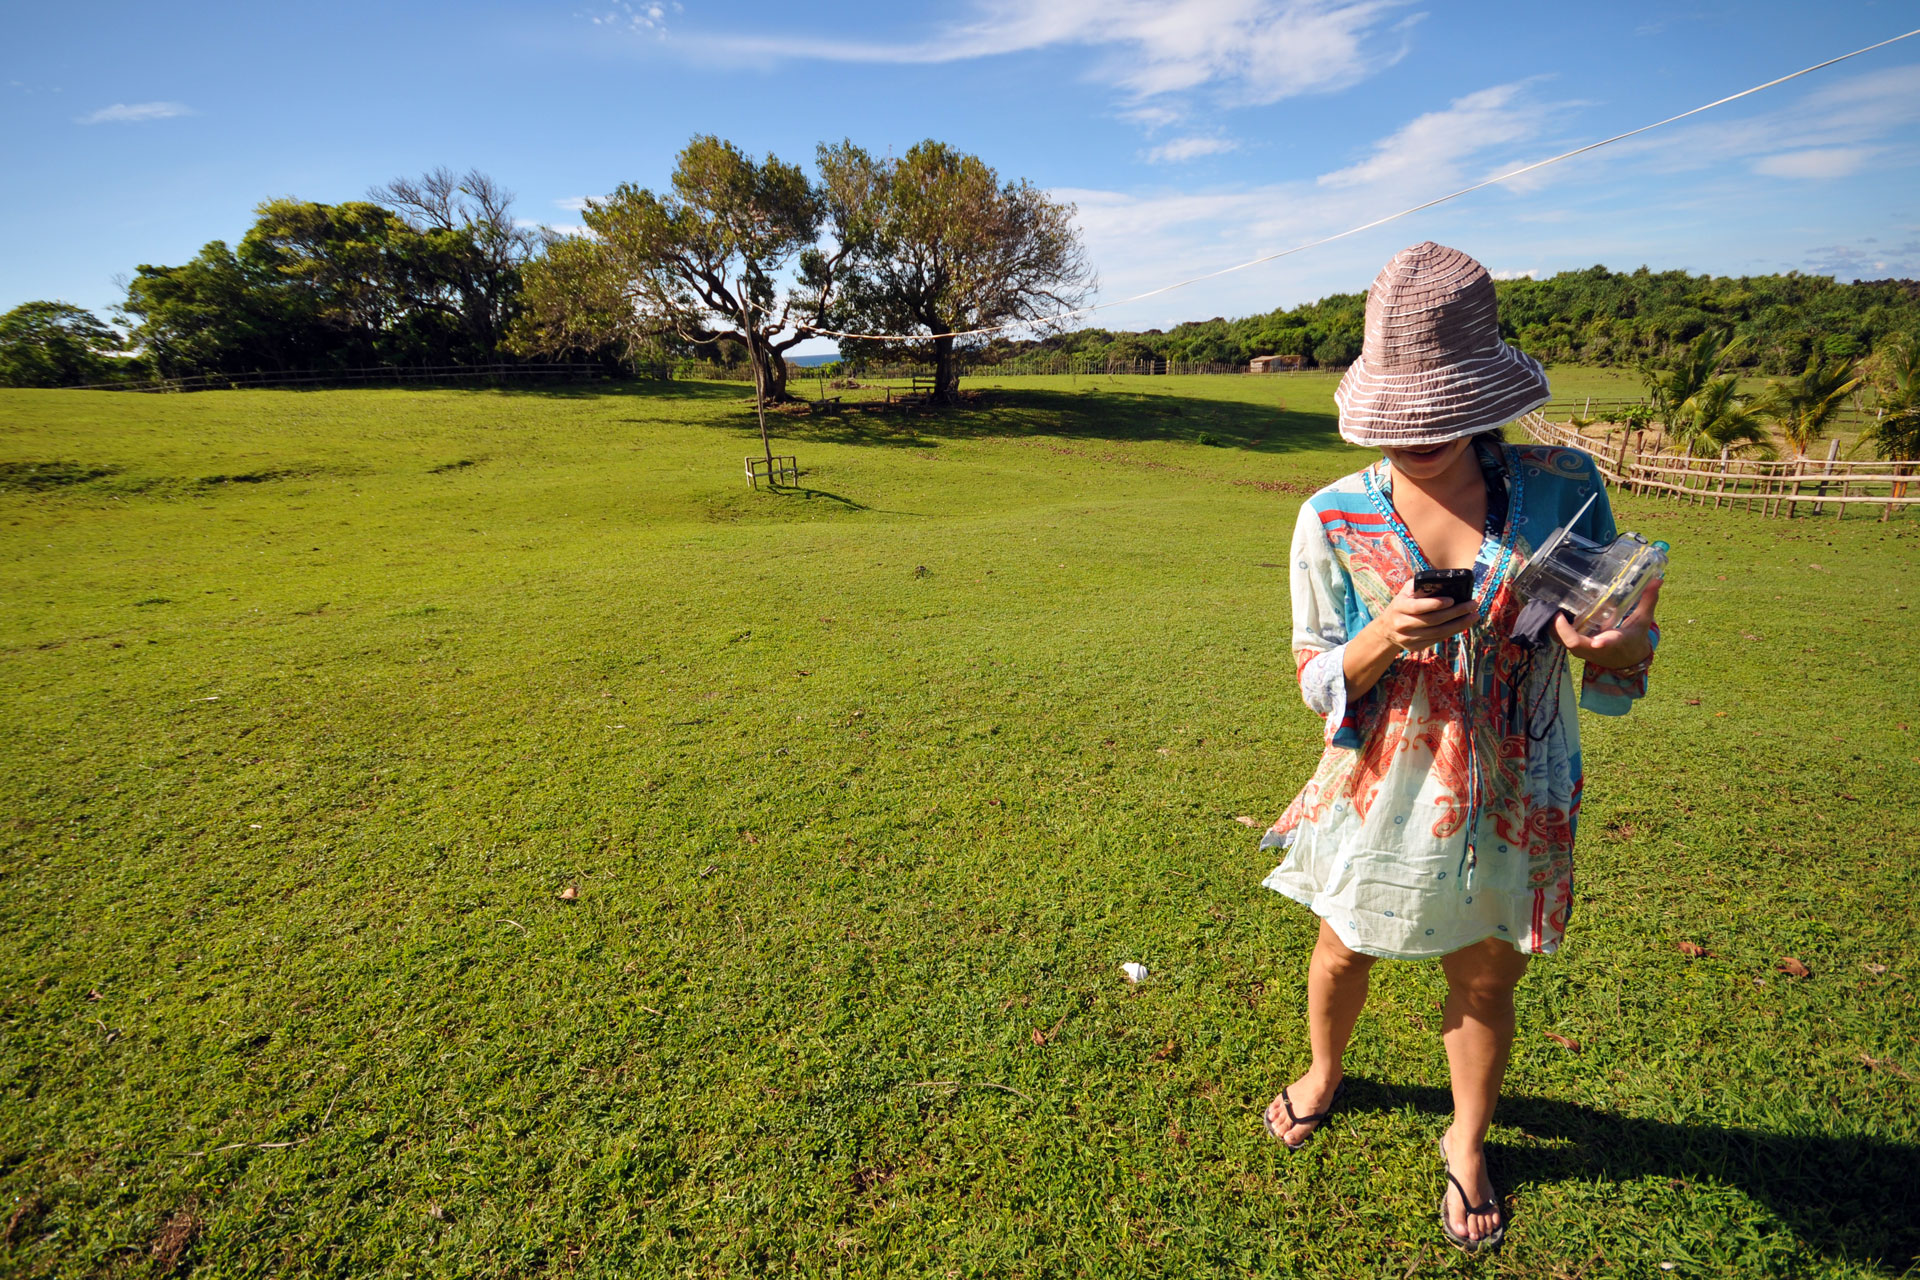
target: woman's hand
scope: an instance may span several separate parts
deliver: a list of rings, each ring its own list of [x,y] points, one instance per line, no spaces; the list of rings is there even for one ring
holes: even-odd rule
[[[1413,596],[1411,578],[1368,625],[1366,630],[1373,630],[1402,652],[1417,652],[1433,646],[1448,637],[1466,631],[1471,624],[1478,605],[1472,600],[1456,604],[1438,598]]]
[[[1652,656],[1653,646],[1649,633],[1663,580],[1657,579],[1650,583],[1638,604],[1618,628],[1608,630],[1592,637],[1583,636],[1573,628],[1563,613],[1555,616],[1555,631],[1571,656],[1606,669],[1619,670],[1640,666]]]
[[[1384,609],[1346,644],[1342,666],[1349,699],[1358,698],[1375,686],[1396,657],[1431,647],[1447,637],[1461,633],[1471,626],[1478,606],[1471,600],[1453,605],[1442,599],[1414,597],[1410,579]]]

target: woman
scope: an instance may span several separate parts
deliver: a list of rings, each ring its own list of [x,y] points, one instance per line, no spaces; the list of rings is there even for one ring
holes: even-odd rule
[[[1652,619],[1658,583],[1619,628],[1588,639],[1557,618],[1557,641],[1529,651],[1509,638],[1520,604],[1510,584],[1531,550],[1595,496],[1576,531],[1601,542],[1616,536],[1604,489],[1590,456],[1575,450],[1503,443],[1498,429],[1549,398],[1540,364],[1500,341],[1493,284],[1484,267],[1463,253],[1428,242],[1396,254],[1369,290],[1363,351],[1337,390],[1342,438],[1382,450],[1384,459],[1319,491],[1301,509],[1292,547],[1293,646],[1305,701],[1325,718],[1327,749],[1313,777],[1262,842],[1287,853],[1264,884],[1308,906],[1322,919],[1307,978],[1311,1066],[1268,1107],[1267,1128],[1293,1149],[1305,1142],[1332,1111],[1341,1087],[1343,1052],[1363,1004],[1374,959],[1439,959],[1448,984],[1443,1031],[1456,1114],[1439,1144],[1448,1174],[1440,1215],[1448,1239],[1470,1252],[1499,1247],[1504,1215],[1482,1150],[1513,1041],[1513,993],[1531,955],[1555,952],[1572,908],[1572,848],[1582,783],[1577,708],[1621,715],[1642,695],[1658,634]],[[1425,568],[1473,570],[1473,599],[1457,602],[1411,595],[1412,575]],[[1577,694],[1568,656],[1585,663]]]

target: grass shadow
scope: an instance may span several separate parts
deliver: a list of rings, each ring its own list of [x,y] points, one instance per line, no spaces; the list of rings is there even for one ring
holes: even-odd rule
[[[1528,1185],[1580,1179],[1626,1182],[1649,1177],[1735,1187],[1765,1204],[1803,1244],[1831,1258],[1908,1273],[1920,1260],[1920,1147],[1855,1136],[1796,1135],[1629,1118],[1553,1098],[1502,1097],[1498,1122],[1561,1145],[1538,1147],[1488,1143],[1496,1183],[1507,1193]],[[1411,1109],[1450,1116],[1454,1107],[1448,1090],[1348,1077],[1349,1106],[1361,1110]]]
[[[978,391],[967,402],[951,407],[882,407],[853,402],[834,412],[806,415],[784,412],[769,418],[769,428],[781,438],[797,442],[917,448],[933,448],[943,441],[986,438],[1046,437],[1117,442],[1183,442],[1265,454],[1326,450],[1341,445],[1333,415],[1234,400],[1214,400],[1127,390],[1091,389],[1085,392],[1019,388]],[[757,425],[744,420],[727,428],[757,431]]]

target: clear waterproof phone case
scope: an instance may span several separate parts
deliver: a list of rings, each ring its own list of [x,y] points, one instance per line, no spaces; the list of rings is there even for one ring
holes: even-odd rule
[[[1648,542],[1635,533],[1624,533],[1608,544],[1595,543],[1571,531],[1579,516],[1554,533],[1529,559],[1514,580],[1514,589],[1528,601],[1566,611],[1575,630],[1590,638],[1616,626],[1635,608],[1650,582],[1664,575],[1667,564],[1667,544]]]

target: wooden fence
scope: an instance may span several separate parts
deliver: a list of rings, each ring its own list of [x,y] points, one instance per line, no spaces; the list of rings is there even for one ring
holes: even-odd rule
[[[1837,459],[1839,441],[1831,440],[1824,459],[1800,458],[1777,460],[1731,457],[1724,447],[1718,457],[1697,457],[1646,446],[1653,432],[1616,426],[1581,429],[1533,413],[1518,424],[1539,442],[1582,449],[1593,456],[1606,482],[1633,494],[1654,494],[1697,505],[1753,511],[1766,515],[1824,514],[1830,504],[1834,518],[1843,518],[1849,508],[1879,508],[1879,520],[1887,520],[1897,510],[1920,503],[1920,461],[1851,461]]]

